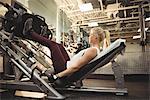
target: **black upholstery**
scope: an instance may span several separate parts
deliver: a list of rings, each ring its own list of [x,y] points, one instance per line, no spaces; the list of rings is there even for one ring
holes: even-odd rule
[[[60,80],[62,84],[63,82],[63,86],[68,85],[74,82],[76,82],[83,79],[90,73],[91,73],[96,70],[96,69],[101,67],[105,65],[111,61],[114,59],[112,58],[114,58],[121,53],[122,50],[126,47],[124,43],[122,41],[120,45],[121,46],[119,46],[116,48],[112,50],[108,53],[105,55],[101,57],[95,61],[88,64],[83,67],[78,71],[64,78],[59,80],[59,82]]]

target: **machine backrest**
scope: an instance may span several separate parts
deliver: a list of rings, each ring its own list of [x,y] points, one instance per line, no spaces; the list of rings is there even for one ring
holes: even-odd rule
[[[126,47],[125,44],[125,40],[121,39],[116,40],[114,43],[112,43],[107,49],[106,47],[105,51],[103,51],[89,63],[81,68],[80,70],[74,73],[69,76],[68,75],[65,79],[66,84],[67,84],[78,81],[83,79],[88,75],[94,71],[98,68],[99,68],[110,62],[116,58],[116,56],[120,54],[125,48]]]

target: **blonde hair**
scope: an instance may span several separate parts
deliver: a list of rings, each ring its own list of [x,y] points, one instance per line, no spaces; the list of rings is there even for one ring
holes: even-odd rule
[[[104,40],[105,36],[104,30],[103,29],[99,27],[94,27],[96,28],[92,28],[91,31],[92,33],[98,36],[99,40],[99,42],[102,42]]]
[[[105,30],[105,36],[107,43],[108,47],[110,44],[110,32],[107,30]]]

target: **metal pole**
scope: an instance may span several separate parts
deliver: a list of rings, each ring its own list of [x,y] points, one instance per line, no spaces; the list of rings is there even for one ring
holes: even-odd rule
[[[58,7],[57,9],[57,13],[56,26],[56,42],[59,43],[60,43],[61,39],[61,24],[60,26],[61,22],[61,18],[60,13],[61,11]]]
[[[141,39],[140,39],[142,47],[143,46],[144,46],[146,42],[145,40],[146,40],[145,26],[144,14],[144,10],[142,6],[142,5],[143,4],[139,5],[139,17],[140,29]]]

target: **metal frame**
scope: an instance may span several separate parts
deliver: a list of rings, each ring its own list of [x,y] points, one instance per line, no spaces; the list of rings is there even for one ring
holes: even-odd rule
[[[134,9],[138,9],[140,7],[137,4],[135,5],[130,6],[126,7],[119,7],[116,9],[102,9],[103,3],[102,5],[101,0],[97,0],[99,1],[101,6],[101,10],[98,8],[96,8],[90,11],[85,12],[81,12],[79,9],[77,0],[59,0],[61,1],[55,0],[55,1],[59,8],[60,9],[64,11],[69,19],[73,24],[79,21],[93,20],[101,22],[99,21],[102,21],[98,19],[102,19],[109,20],[106,18],[108,18],[106,14],[107,12],[122,11],[120,10],[124,11],[129,10],[130,8],[130,10]],[[142,5],[145,6],[150,6],[149,4],[144,4],[146,5]],[[136,2],[139,3],[143,0],[139,0],[139,1]],[[131,3],[135,3],[135,1],[131,1]]]
[[[150,9],[150,4],[149,0],[131,0],[127,6],[121,5],[117,7],[109,9],[102,8],[106,5],[104,4],[102,4],[102,0],[95,0],[91,1],[87,0],[87,3],[88,2],[94,3],[98,1],[100,6],[99,8],[97,7],[92,10],[84,12],[81,12],[78,6],[78,1],[86,1],[86,0],[55,0],[56,3],[59,9],[63,11],[66,15],[69,21],[72,23],[71,28],[78,32],[80,32],[81,31],[75,29],[78,28],[83,28],[85,31],[87,28],[91,28],[91,26],[88,26],[89,23],[94,22],[98,23],[98,26],[102,27],[104,29],[108,30],[112,27],[114,31],[109,33],[115,37],[116,38],[120,38],[117,36],[113,35],[114,33],[123,34],[127,35],[126,34],[126,33],[131,36],[129,37],[124,37],[127,38],[131,38],[135,35],[139,35],[138,29],[132,29],[136,32],[131,32],[131,28],[133,27],[127,27],[126,25],[130,24],[130,25],[134,26],[135,23],[137,26],[141,26],[141,22],[142,22],[140,14],[142,13],[138,10],[140,6],[139,5],[143,2],[149,2],[146,4],[142,4],[142,8],[147,9],[147,8]],[[117,24],[113,25],[105,25],[108,23],[116,23],[114,22],[119,22],[120,24],[120,26],[117,26]],[[143,35],[144,33],[140,34],[142,35],[141,41],[145,40],[145,36]],[[121,3],[117,0],[116,1],[116,3],[112,3],[112,4],[116,4]],[[115,17],[107,16],[109,15],[108,13],[110,12],[110,15],[115,15]],[[124,30],[121,30],[122,29],[122,27],[126,27],[126,29]],[[128,24],[124,22],[128,20]],[[132,22],[133,20],[134,22],[134,23]],[[109,3],[108,5],[110,5]],[[119,17],[120,15],[120,19]],[[121,26],[122,24],[123,26]],[[118,30],[116,28],[117,27]],[[111,39],[113,39],[112,37]],[[117,12],[119,13],[116,13]],[[137,21],[134,21],[135,20]],[[120,30],[120,31],[117,31]]]
[[[11,62],[24,74],[35,84],[36,84],[36,87],[42,92],[48,95],[47,96],[46,98],[51,99],[57,99],[62,100],[66,98],[60,94],[53,88],[51,84],[48,84],[45,80],[41,78],[37,71],[32,69],[24,62],[20,56],[21,55],[19,55],[8,46],[9,45],[11,45],[17,48],[14,48],[18,51],[21,51],[21,49],[17,47],[13,44],[11,40],[9,40],[9,36],[8,38],[4,33],[0,32],[1,37],[1,41],[0,48],[9,55],[10,59]],[[23,88],[15,86],[15,88],[13,86],[14,86],[13,83],[14,85],[14,81],[12,82],[11,80],[10,84],[13,84],[9,87],[12,88],[14,88],[14,89],[18,88],[24,89]],[[2,85],[6,84],[5,89],[8,88],[7,85],[8,84],[7,80],[5,81],[4,79],[2,83],[0,83]],[[3,88],[5,87],[0,87]],[[19,81],[18,79],[17,81]]]

